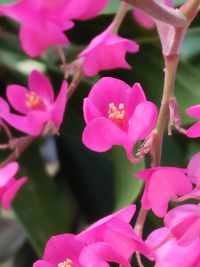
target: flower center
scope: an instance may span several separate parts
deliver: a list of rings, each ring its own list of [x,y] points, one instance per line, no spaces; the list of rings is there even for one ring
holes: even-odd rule
[[[73,265],[73,264],[72,260],[68,259],[67,260],[58,264],[58,267],[72,267]]]
[[[122,103],[121,102],[117,108],[114,103],[110,103],[109,105],[108,112],[108,116],[111,121],[121,128],[123,128],[125,131],[127,124],[126,126],[127,122],[126,117],[125,105]]]
[[[43,109],[45,108],[43,103],[40,97],[41,96],[39,96],[33,91],[29,91],[31,92],[26,93],[26,101],[25,103],[27,107],[34,109]]]

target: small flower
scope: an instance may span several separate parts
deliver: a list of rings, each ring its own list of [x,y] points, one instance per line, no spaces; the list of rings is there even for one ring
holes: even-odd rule
[[[19,167],[18,163],[17,162],[13,162],[6,165],[6,166],[0,169],[0,201],[2,205],[3,209],[8,210],[10,209],[10,206],[17,193],[21,187],[27,180],[26,176],[17,180],[14,177],[18,171]]]
[[[132,151],[134,146],[137,141],[146,139],[145,138],[150,134],[154,127],[157,119],[157,107],[151,102],[146,100],[146,98],[140,84],[135,83],[132,88],[121,80],[113,78],[107,77],[98,81],[93,87],[88,97],[84,100],[84,104],[83,108],[84,112],[84,117],[87,125],[83,133],[82,140],[85,145],[92,150],[99,152],[103,152],[109,150],[114,145],[119,145],[125,148],[128,158],[133,161]]]
[[[31,135],[36,136],[42,133],[42,131],[49,131],[56,132],[60,126],[62,122],[66,103],[67,95],[67,84],[64,80],[56,100],[54,100],[54,95],[52,87],[48,79],[41,73],[37,71],[33,71],[29,77],[29,89],[18,85],[11,85],[7,87],[7,97],[9,102],[13,108],[23,115],[18,115],[8,112],[9,108],[5,101],[1,98],[0,100],[4,108],[0,112],[0,116],[8,123],[15,128],[21,131]]]
[[[186,133],[188,137],[193,138],[195,138],[200,137],[200,121],[197,122],[192,126],[188,129]],[[196,118],[200,118],[200,105],[197,105],[193,106],[187,109],[186,112],[188,115]]]
[[[176,195],[184,195],[190,193],[192,190],[192,184],[189,177],[186,174],[186,169],[182,168],[168,167],[154,167],[156,168],[151,168],[137,173],[136,176],[141,179],[145,180],[146,184],[142,199],[142,204],[143,208],[147,210],[152,209],[155,214],[159,217],[163,217],[166,213],[168,208],[168,202],[176,198]]]
[[[112,23],[104,32],[94,38],[91,42],[88,47],[83,50],[79,55],[79,58],[82,58],[83,62],[83,71],[86,76],[91,76],[96,75],[99,71],[120,68],[130,69],[132,67],[125,61],[125,56],[127,52],[135,53],[139,51],[139,46],[135,42],[119,36],[117,34],[113,34],[112,31],[114,24]]]

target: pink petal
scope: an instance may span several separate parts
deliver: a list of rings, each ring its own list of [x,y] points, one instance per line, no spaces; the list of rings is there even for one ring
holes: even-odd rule
[[[79,262],[78,261],[79,255],[82,249],[83,249],[83,245],[82,242],[75,239],[75,235],[71,234],[63,234],[55,236],[54,236],[50,238],[46,245],[46,246],[43,259],[48,262],[52,263],[57,266],[58,264],[63,262],[67,260],[68,259],[72,260],[74,266],[80,266]]]
[[[129,121],[129,127],[128,131],[129,141],[126,147],[127,156],[131,161],[132,155],[132,151],[134,146],[137,141],[142,140],[143,140],[148,137],[148,136],[154,128],[157,120],[158,113],[157,108],[152,102],[147,101],[141,103],[136,107],[134,112],[130,120]]]
[[[114,145],[120,145],[125,146],[127,142],[127,136],[125,132],[123,131],[117,126],[109,120],[105,118],[101,117],[95,119],[85,127],[82,137],[82,142],[83,142],[85,146],[94,151],[99,152],[104,152],[108,150]]]
[[[129,98],[133,91],[129,85],[122,81],[118,79],[109,77],[107,77],[100,79],[92,88],[88,97],[90,100],[96,107],[101,113],[103,117],[108,117],[108,113],[109,103],[114,103],[117,107],[121,103],[122,103],[126,106],[129,101]]]
[[[101,0],[103,1],[95,0],[86,0],[82,1],[78,0],[73,0],[69,1],[69,0],[68,1],[66,5],[66,14],[68,18],[72,19],[85,20],[90,19],[98,15],[108,3],[108,0]],[[79,8],[76,7],[78,6]]]
[[[9,210],[10,208],[10,206],[17,193],[25,182],[27,181],[27,177],[22,177],[24,178],[21,178],[17,180],[15,180],[15,182],[7,189],[2,198],[2,206],[5,210]]]
[[[9,113],[10,111],[10,109],[8,104],[1,96],[0,99],[0,116],[1,118],[1,114]]]
[[[105,265],[104,262],[115,262],[125,267],[129,267],[131,266],[127,260],[121,255],[116,252],[112,247],[107,244],[102,242],[98,242],[85,247],[81,253],[80,258],[80,262],[85,266],[95,267],[100,266],[108,266],[110,265]]]
[[[195,154],[190,161],[187,168],[187,172],[189,179],[190,177],[191,182],[196,184],[198,187],[200,184],[200,152],[196,154]]]
[[[55,265],[50,263],[43,260],[40,260],[36,261],[33,265],[33,267],[55,267]]]
[[[147,191],[149,202],[151,203],[151,207],[153,211],[158,217],[162,217],[166,214],[168,205],[168,202],[176,195],[183,195],[188,193],[191,192],[192,188],[191,182],[189,181],[188,177],[184,175],[182,171],[178,171],[180,170],[172,167],[172,170],[166,170],[160,171],[162,170],[155,171],[151,177],[148,192]]]
[[[155,24],[153,19],[144,12],[143,12],[139,9],[138,8],[134,8],[132,12],[135,19],[140,25],[147,29],[151,29],[155,27]]]
[[[156,123],[158,114],[157,107],[152,102],[146,101],[147,102],[143,102],[138,105],[137,106],[130,121],[129,133],[130,139],[132,138],[134,139],[136,135],[139,140],[144,140],[151,132],[154,128]]]
[[[186,111],[187,114],[193,117],[200,118],[200,105],[194,105],[196,106],[189,107]]]
[[[0,187],[4,186],[9,180],[15,176],[18,171],[19,167],[18,163],[16,162],[12,162],[8,164],[4,167],[0,169]]]
[[[34,70],[35,71],[32,71],[28,79],[29,88],[30,90],[35,92],[37,95],[41,97],[41,99],[45,105],[49,105],[53,103],[54,99],[54,93],[51,84],[45,75],[38,71]]]
[[[89,123],[94,119],[98,117],[101,117],[102,115],[101,113],[97,108],[92,102],[89,97],[84,99],[83,107],[84,113],[84,119],[87,125]]]
[[[48,113],[47,112],[33,111],[34,112],[29,112],[27,116],[23,116],[17,115],[11,113],[9,114],[5,114],[3,117],[4,120],[13,127],[23,132],[31,135],[36,136],[40,134],[42,130],[44,122],[48,121],[49,117],[50,117]]]
[[[200,137],[200,121],[196,123],[187,130],[186,135],[191,138],[195,138]]]
[[[63,81],[63,82],[60,89],[59,93],[53,105],[52,110],[52,121],[54,121],[56,125],[60,126],[63,120],[64,113],[66,105],[67,99],[67,97],[68,85],[66,81]]]
[[[16,85],[11,85],[7,87],[6,92],[8,100],[12,107],[16,110],[23,114],[28,114],[26,113],[30,112],[31,108],[30,108],[26,105],[26,101],[27,101],[26,95],[29,91],[28,89],[22,86]]]
[[[103,236],[102,233],[107,225],[111,226],[113,223],[113,227],[115,227],[115,220],[116,218],[128,224],[132,218],[134,214],[136,207],[135,205],[129,205],[129,206],[103,218],[99,220],[84,231],[77,235],[77,239],[79,239],[87,243],[87,244],[98,241],[102,241]]]

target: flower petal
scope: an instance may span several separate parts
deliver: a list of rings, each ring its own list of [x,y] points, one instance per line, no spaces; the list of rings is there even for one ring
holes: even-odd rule
[[[12,162],[8,164],[4,167],[0,169],[0,187],[4,186],[9,180],[15,176],[18,171],[19,167],[18,163],[16,162]]]
[[[33,265],[33,267],[55,267],[55,265],[50,263],[43,260],[40,260],[36,261]]]
[[[51,109],[52,115],[52,121],[54,121],[56,125],[60,126],[63,120],[64,113],[66,105],[67,99],[67,97],[68,85],[66,81],[63,81],[63,82],[60,89],[59,93],[52,107],[52,111]]]
[[[94,104],[104,117],[108,117],[108,112],[109,104],[114,102],[115,106],[119,106],[120,103],[122,103],[126,106],[129,101],[129,96],[131,95],[132,91],[131,87],[129,85],[122,81],[118,79],[110,77],[107,77],[100,79],[92,88],[88,96],[88,97],[93,104]]]
[[[35,71],[32,71],[28,79],[29,88],[30,90],[35,92],[38,96],[40,96],[45,105],[49,105],[53,103],[54,99],[54,93],[51,84],[45,75],[38,71],[34,70]]]
[[[192,185],[188,177],[183,174],[183,172],[178,169],[174,168],[171,169],[173,170],[159,170],[154,172],[150,179],[149,188],[147,193],[148,195],[149,202],[151,203],[151,207],[153,211],[158,217],[162,217],[166,214],[168,205],[168,202],[176,195],[183,195],[188,193],[192,191]]]
[[[8,100],[12,107],[19,112],[23,114],[27,114],[31,109],[26,105],[26,101],[27,101],[26,95],[29,91],[28,89],[22,86],[16,85],[11,85],[7,87],[6,92]]]
[[[197,122],[187,130],[186,135],[191,138],[195,138],[200,137],[200,121],[198,122]]]
[[[129,267],[131,266],[128,261],[123,256],[116,252],[114,248],[105,243],[101,242],[98,242],[85,247],[81,253],[80,257],[80,261],[84,266],[88,266],[92,267],[101,266],[101,267],[106,266],[110,266],[107,264],[104,263],[106,262],[114,262],[119,264],[125,267]]]
[[[46,246],[43,259],[46,261],[50,262],[57,266],[58,264],[63,262],[67,260],[68,259],[72,260],[74,266],[78,266],[80,265],[78,261],[79,255],[81,251],[83,248],[83,243],[80,241],[75,239],[75,235],[71,234],[63,234],[55,236],[54,236],[49,239],[46,245]]]
[[[186,113],[191,116],[193,117],[200,118],[200,105],[194,105],[196,106],[192,106],[186,109]]]
[[[105,118],[101,117],[95,119],[85,127],[84,132],[83,130],[82,140],[85,146],[94,151],[99,152],[104,152],[108,150],[114,145],[120,145],[125,146],[127,142],[127,137],[126,133],[109,120]]]
[[[200,152],[196,154],[191,158],[191,159],[188,165],[187,170],[188,177],[190,178],[191,182],[197,185],[198,187],[200,184]]]
[[[21,178],[17,180],[15,180],[13,184],[7,189],[2,198],[2,206],[5,210],[9,210],[10,208],[10,206],[17,193],[22,186],[27,180],[27,177],[22,177],[24,178]]]

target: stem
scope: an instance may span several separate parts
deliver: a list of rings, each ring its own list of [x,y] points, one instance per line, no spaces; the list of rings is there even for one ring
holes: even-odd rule
[[[155,144],[155,165],[158,166],[160,165],[162,148],[162,144],[164,131],[168,115],[169,115],[169,101],[172,96],[173,98],[174,92],[174,85],[176,76],[176,72],[179,60],[179,55],[174,55],[176,56],[169,56],[164,58],[165,60],[165,76],[164,81],[163,96],[162,98],[160,110],[157,123],[155,130],[156,133],[158,137],[157,141]]]
[[[139,8],[145,12],[152,17],[163,22],[177,27],[181,27],[185,25],[186,22],[187,24],[187,20],[183,13],[180,12],[180,11],[168,6],[167,5],[154,0],[125,0],[126,2],[131,4],[136,7]],[[191,0],[194,1],[196,0]]]
[[[77,71],[73,77],[73,78],[69,86],[68,93],[68,100],[70,99],[72,95],[75,91],[80,82],[83,75],[82,68],[83,67],[79,67]]]
[[[64,52],[62,47],[58,45],[57,44],[56,48],[58,52],[58,54],[60,58],[63,65],[66,66],[67,64]]]
[[[127,13],[129,6],[129,4],[125,2],[122,2],[119,7],[118,11],[115,16],[113,22],[114,25],[113,28],[112,32],[117,34],[118,31]]]
[[[18,150],[13,151],[0,165],[1,168],[8,164],[9,163],[13,161],[14,161],[19,158],[19,157],[28,147],[35,139],[35,137],[31,136],[28,136],[20,138],[19,137],[18,142],[16,148]]]

